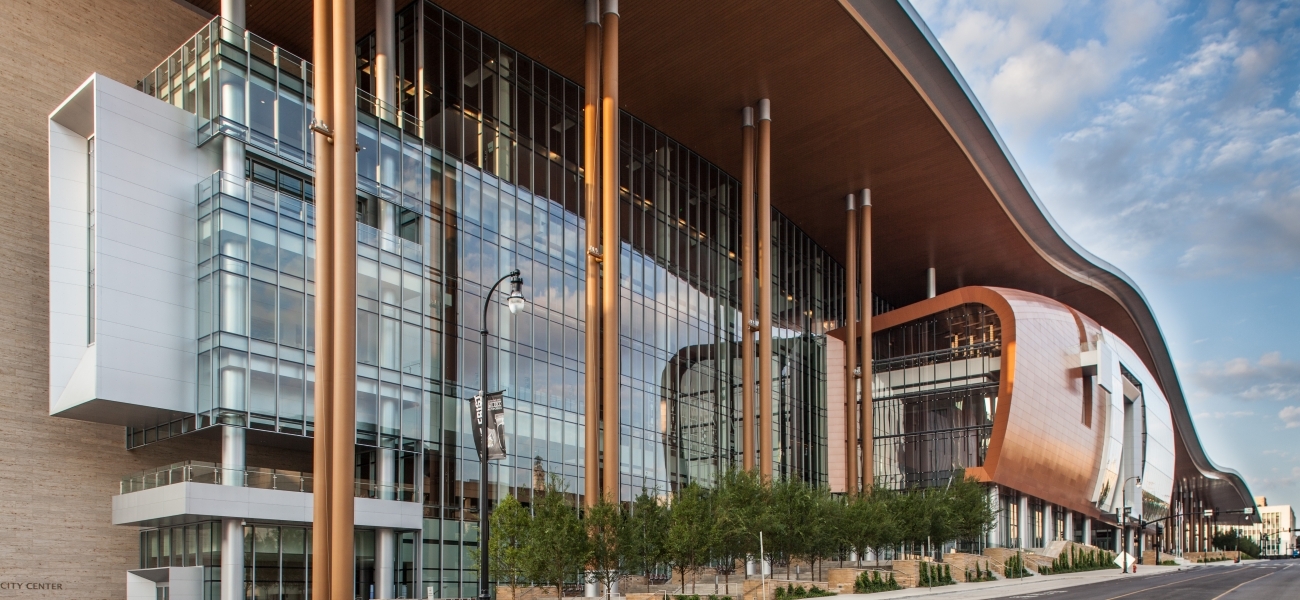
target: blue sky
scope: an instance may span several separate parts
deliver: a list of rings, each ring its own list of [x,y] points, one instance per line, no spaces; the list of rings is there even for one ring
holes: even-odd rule
[[[1041,200],[1070,237],[1132,277],[1151,303],[1175,360],[1201,439],[1213,461],[1242,472],[1255,495],[1300,508],[1300,2],[1133,0],[912,0],[985,108]]]

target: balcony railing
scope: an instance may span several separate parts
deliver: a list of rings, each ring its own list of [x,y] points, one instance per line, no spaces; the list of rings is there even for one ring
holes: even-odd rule
[[[120,483],[120,495],[185,482],[215,484],[219,485],[228,484],[251,488],[287,491],[312,492],[312,477],[310,473],[295,471],[249,467],[242,470],[222,468],[220,464],[200,461],[184,461],[123,477]]]
[[[199,116],[198,144],[202,145],[217,135],[231,136],[308,168],[313,166],[312,138],[309,126],[313,118],[310,63],[217,16],[175,52],[137,83],[138,90]]]
[[[119,494],[126,494],[185,482],[221,485],[226,484],[250,488],[285,491],[313,492],[313,478],[311,473],[295,471],[249,467],[242,470],[222,468],[220,464],[193,460],[176,463],[126,476],[121,479]],[[382,485],[363,479],[356,479],[354,483],[354,497],[413,502],[418,500],[417,490],[413,484]]]

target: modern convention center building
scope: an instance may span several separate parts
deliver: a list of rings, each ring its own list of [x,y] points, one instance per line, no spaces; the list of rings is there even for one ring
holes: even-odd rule
[[[981,546],[1040,548],[1062,539],[1119,549],[1123,537],[1176,554],[1205,549],[1216,524],[1251,522],[1254,502],[1241,476],[1215,465],[1202,448],[1156,317],[1132,280],[1072,242],[1046,212],[960,75],[907,0],[740,1],[198,0],[74,1],[0,8],[10,26],[0,69],[14,85],[4,99],[3,187],[14,219],[0,220],[9,273],[3,403],[7,578],[61,583],[42,595],[116,599],[305,600],[318,569],[364,598],[471,597],[480,591],[474,561],[482,496],[530,498],[549,481],[561,481],[577,503],[712,482],[732,467],[823,485],[838,493],[943,485],[961,471],[986,483],[998,520]],[[489,469],[479,463],[476,394],[489,391]]]

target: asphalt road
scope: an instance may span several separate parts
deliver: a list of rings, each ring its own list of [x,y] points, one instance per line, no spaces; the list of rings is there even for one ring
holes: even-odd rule
[[[1136,577],[1130,580],[1119,579],[1067,588],[1005,596],[1006,599],[1085,600],[1271,600],[1300,599],[1300,561],[1278,561],[1243,565],[1208,566],[1146,577]]]

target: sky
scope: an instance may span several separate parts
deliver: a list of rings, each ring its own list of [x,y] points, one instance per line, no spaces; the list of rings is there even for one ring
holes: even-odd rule
[[[1215,464],[1240,471],[1254,495],[1300,510],[1300,2],[1134,0],[911,0],[976,95],[1043,204],[1070,238],[1133,278],[1152,306],[1174,359],[1202,444]]]

